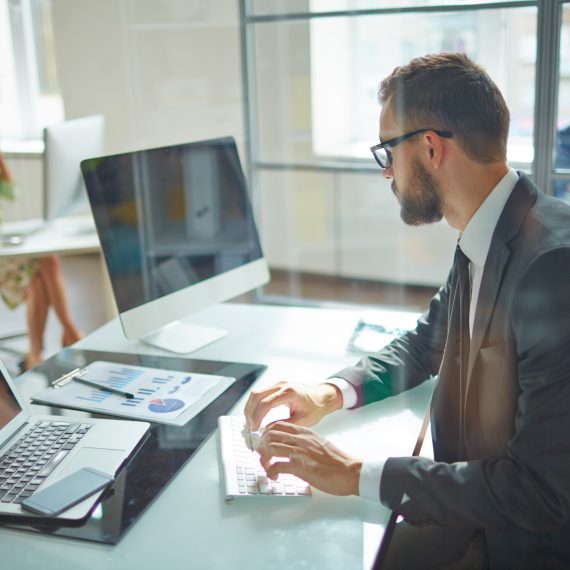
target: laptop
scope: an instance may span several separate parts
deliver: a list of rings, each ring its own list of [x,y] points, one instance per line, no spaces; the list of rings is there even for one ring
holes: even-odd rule
[[[55,416],[35,414],[22,396],[2,361],[0,359],[0,518],[14,516],[21,522],[20,517],[39,518],[23,509],[20,504],[25,498],[83,467],[91,467],[110,475],[115,476],[148,431],[151,424],[146,422],[90,418],[78,415],[67,415]],[[78,522],[87,517],[96,504],[104,489],[55,517],[59,521]]]

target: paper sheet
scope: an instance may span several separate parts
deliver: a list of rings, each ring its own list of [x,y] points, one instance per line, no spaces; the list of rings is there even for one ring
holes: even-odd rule
[[[38,394],[34,398],[35,402],[55,405],[167,424],[182,425],[190,420],[233,383],[235,379],[230,377],[183,372],[135,366],[103,361],[96,361],[86,366],[81,378],[95,382],[101,385],[132,393],[136,397],[132,399],[72,380],[67,381],[62,387],[53,387]]]

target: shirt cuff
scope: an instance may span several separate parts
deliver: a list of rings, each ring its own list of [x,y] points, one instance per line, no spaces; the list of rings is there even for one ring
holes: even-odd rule
[[[382,474],[385,463],[385,461],[364,461],[361,468],[359,483],[359,497],[379,503],[380,501],[380,487]]]
[[[342,408],[351,408],[357,405],[357,394],[356,390],[353,385],[346,380],[342,378],[331,377],[327,379],[326,383],[331,384],[337,387],[340,391],[343,397]]]

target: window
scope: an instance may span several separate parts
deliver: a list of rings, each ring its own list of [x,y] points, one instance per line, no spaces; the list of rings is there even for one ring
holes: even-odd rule
[[[39,138],[42,127],[63,120],[63,105],[57,81],[54,46],[51,22],[51,0],[0,0],[0,135],[4,138],[18,139]]]
[[[371,141],[370,130],[377,123],[379,110],[376,100],[376,91],[379,79],[389,74],[396,66],[417,56],[432,52],[455,51],[463,52],[485,66],[505,96],[511,112],[511,126],[508,147],[508,159],[515,166],[530,171],[533,155],[533,125],[536,49],[536,8],[502,9],[472,11],[398,14],[338,18],[322,18],[311,21],[310,29],[311,45],[311,86],[313,149],[317,156],[368,158]],[[338,82],[349,77],[344,86]],[[348,118],[339,124],[338,117]]]
[[[394,283],[404,289],[409,286],[435,287],[444,281],[451,262],[456,233],[444,223],[418,228],[408,228],[399,219],[399,208],[386,181],[380,175],[368,150],[378,139],[379,108],[375,98],[379,81],[398,65],[425,53],[451,50],[465,52],[488,70],[502,91],[511,111],[511,128],[508,143],[509,164],[531,174],[541,188],[570,198],[570,2],[559,0],[513,1],[385,0],[241,0],[243,31],[250,171],[265,252],[272,269],[287,277],[278,294],[322,300],[324,294],[317,289],[307,294],[302,290],[303,275],[317,275],[350,283],[345,301],[362,302],[360,284]]]
[[[355,14],[326,17],[262,20],[254,24],[255,44],[253,54],[257,108],[251,110],[255,114],[259,140],[259,160],[266,162],[295,162],[316,164],[332,160],[361,159],[370,160],[369,148],[377,139],[379,109],[375,97],[379,80],[400,64],[425,53],[444,51],[462,51],[486,67],[503,92],[511,111],[511,130],[508,149],[510,162],[515,166],[530,171],[533,158],[533,126],[534,120],[537,10],[534,6],[491,9],[393,14]]]

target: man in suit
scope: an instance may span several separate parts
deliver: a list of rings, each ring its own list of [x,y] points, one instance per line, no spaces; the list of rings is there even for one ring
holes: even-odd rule
[[[570,567],[570,206],[540,192],[528,177],[511,169],[505,160],[510,113],[498,88],[483,69],[461,54],[440,54],[417,58],[397,69],[380,85],[380,144],[371,148],[401,207],[402,221],[415,226],[444,219],[458,231],[458,248],[451,272],[415,328],[381,350],[316,386],[298,386],[284,382],[252,393],[246,405],[246,420],[254,430],[273,406],[287,404],[292,412],[289,421],[274,423],[262,434],[259,450],[262,464],[272,479],[280,473],[293,473],[319,489],[337,495],[355,494],[381,502],[407,520],[407,562],[394,560],[393,567],[438,567],[453,561],[463,568],[472,555],[471,567],[522,568]],[[434,460],[418,457],[390,458],[379,465],[349,456],[307,428],[336,409],[358,407],[414,387],[435,373],[439,376],[430,407]],[[450,554],[438,561],[410,547],[409,538],[420,546],[423,535],[433,547],[439,535]],[[273,462],[273,457],[288,457],[289,462]]]

